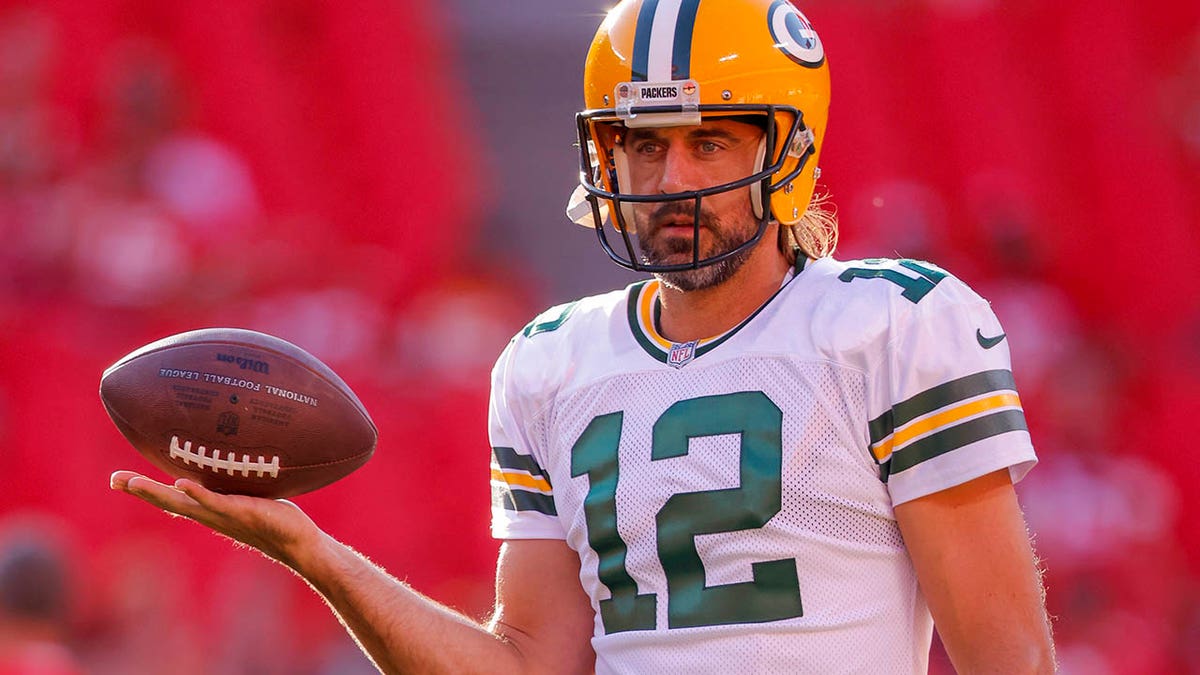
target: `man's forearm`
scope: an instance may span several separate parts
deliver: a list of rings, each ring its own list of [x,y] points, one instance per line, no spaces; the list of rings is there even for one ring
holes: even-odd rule
[[[117,471],[110,478],[111,488],[127,492],[169,513],[184,516],[283,563],[299,574],[323,597],[376,665],[385,673],[511,673],[524,675],[576,673],[582,675],[593,671],[595,659],[590,642],[595,614],[579,582],[577,554],[560,540],[506,542],[501,548],[497,573],[497,611],[492,630],[417,593],[357,553],[323,533],[293,502],[213,493],[193,481],[181,479],[172,487],[128,471]]]
[[[321,595],[374,663],[383,673],[490,673],[521,672],[520,654],[512,645],[477,622],[420,594],[353,550],[323,533],[313,544],[286,562]]]

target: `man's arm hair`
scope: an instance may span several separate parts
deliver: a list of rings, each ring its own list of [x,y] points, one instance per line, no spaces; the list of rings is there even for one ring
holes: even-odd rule
[[[963,674],[990,673],[1053,673],[1056,667],[1050,622],[1046,612],[1041,574],[1007,469],[1001,470],[946,490],[896,506],[895,513],[938,632],[956,671]]]
[[[111,479],[112,488],[134,495],[169,513],[186,517],[259,551],[293,570],[321,595],[381,673],[487,673],[492,674],[591,673],[595,658],[589,641],[594,620],[591,605],[579,582],[579,558],[562,540],[528,540],[505,542],[501,551],[496,577],[497,601],[495,617],[486,626],[424,596],[318,528],[298,507],[287,501],[212,493],[191,480],[180,480],[170,487],[130,472],[116,472]]]
[[[559,540],[525,540],[504,543],[497,568],[497,607],[487,626],[423,596],[349,548],[324,535],[318,550],[304,554],[294,568],[325,600],[381,673],[522,673],[591,673],[595,658],[589,642],[594,614],[578,580],[578,556]]]

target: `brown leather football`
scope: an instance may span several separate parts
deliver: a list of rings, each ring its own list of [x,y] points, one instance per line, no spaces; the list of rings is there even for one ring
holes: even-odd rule
[[[291,343],[263,333],[233,328],[208,328],[167,337],[133,351],[105,370],[100,383],[100,399],[119,430],[146,459],[173,477],[188,477],[215,491],[281,499],[311,491],[341,479],[364,464],[374,452],[378,431],[359,399],[338,375],[316,358]]]

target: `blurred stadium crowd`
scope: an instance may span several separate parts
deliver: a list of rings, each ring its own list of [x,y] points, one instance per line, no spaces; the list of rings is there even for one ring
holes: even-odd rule
[[[381,446],[369,465],[342,482],[297,500],[321,525],[422,591],[476,616],[488,611],[496,543],[487,538],[487,370],[509,337],[544,306],[625,282],[618,274],[565,278],[553,271],[602,253],[560,215],[576,169],[570,116],[499,129],[488,125],[488,110],[532,108],[529,96],[483,97],[472,83],[519,74],[528,83],[554,61],[581,68],[586,41],[564,46],[556,59],[525,63],[503,59],[504,43],[463,45],[457,36],[498,5],[477,0],[432,5],[418,2],[48,0],[0,4],[0,590],[0,673],[349,674],[372,671],[315,595],[267,561],[107,490],[107,475],[118,467],[150,470],[107,421],[96,395],[101,370],[121,355],[161,336],[205,326],[241,326],[279,335],[323,358],[355,388],[381,428]],[[928,259],[948,268],[991,300],[1010,337],[1015,370],[1041,463],[1019,489],[1042,558],[1064,674],[1200,673],[1200,531],[1186,510],[1200,499],[1200,465],[1188,454],[1200,406],[1200,5],[976,0],[806,2],[832,56],[835,98],[823,172],[843,222],[842,258],[886,255]],[[605,4],[573,0],[554,13],[588,36]],[[550,87],[568,109],[578,102],[578,76]],[[530,44],[555,27],[530,6]],[[544,174],[513,170],[525,150],[538,157]],[[541,193],[538,204],[511,204],[503,195]],[[493,48],[495,60],[466,58]]]

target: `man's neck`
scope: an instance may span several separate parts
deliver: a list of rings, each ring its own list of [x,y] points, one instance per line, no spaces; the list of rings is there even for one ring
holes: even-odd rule
[[[662,309],[659,328],[663,336],[675,342],[687,342],[716,336],[735,327],[756,311],[778,291],[791,265],[776,248],[769,246],[757,246],[748,260],[730,279],[713,287],[694,291],[684,291],[662,284],[660,294]]]

